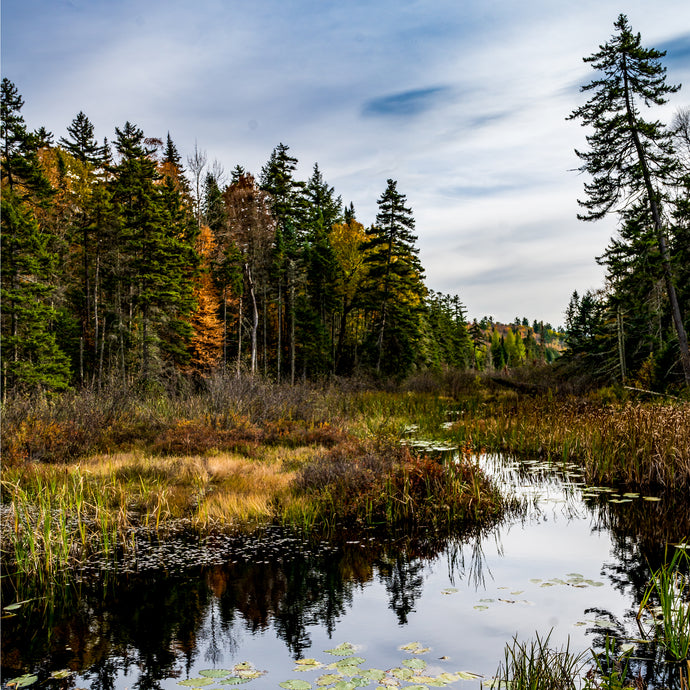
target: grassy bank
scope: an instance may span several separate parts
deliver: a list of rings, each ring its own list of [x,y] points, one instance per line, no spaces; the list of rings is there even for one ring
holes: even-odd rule
[[[582,463],[590,483],[623,483],[632,487],[690,489],[690,404],[607,404],[594,400],[524,395],[483,385],[476,378],[466,377],[411,390],[379,391],[348,382],[320,387],[275,385],[257,380],[220,377],[209,381],[204,391],[181,390],[138,393],[130,390],[84,391],[53,399],[13,400],[3,406],[2,552],[6,572],[17,570],[50,580],[60,571],[96,558],[124,558],[136,548],[132,534],[140,528],[161,532],[180,526],[201,533],[224,529],[252,529],[272,522],[321,531],[342,523],[365,526],[479,524],[496,518],[504,508],[504,500],[472,462],[472,455],[483,450]],[[457,464],[442,464],[399,443],[413,430],[418,437],[447,441],[460,449]]]

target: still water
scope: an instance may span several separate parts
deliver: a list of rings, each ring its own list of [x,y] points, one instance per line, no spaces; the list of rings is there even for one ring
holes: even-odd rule
[[[102,579],[87,573],[80,585],[56,601],[37,600],[24,605],[13,617],[2,620],[2,681],[27,673],[37,674],[41,687],[113,689],[203,687],[220,689],[248,681],[248,690],[273,687],[290,680],[305,681],[314,688],[323,675],[338,672],[325,666],[343,662],[342,644],[353,644],[361,669],[391,670],[424,662],[426,678],[461,671],[468,674],[449,686],[477,688],[495,673],[506,643],[516,636],[523,641],[550,634],[551,647],[569,646],[573,652],[602,647],[608,634],[622,642],[640,638],[635,617],[650,571],[662,562],[666,543],[679,543],[690,531],[688,507],[667,497],[648,497],[585,486],[574,467],[553,468],[536,463],[518,463],[492,456],[477,459],[506,488],[522,498],[523,508],[491,530],[449,537],[435,532],[379,538],[373,534],[343,535],[335,542],[306,541],[275,528],[249,540],[222,535],[199,544],[183,536],[144,549],[137,570]],[[650,681],[650,687],[675,686],[664,667],[652,661],[659,651],[637,643],[633,665]],[[320,666],[295,662],[313,658]]]

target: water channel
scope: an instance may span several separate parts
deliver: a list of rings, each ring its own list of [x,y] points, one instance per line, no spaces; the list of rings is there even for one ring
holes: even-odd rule
[[[247,682],[249,689],[274,688],[287,681],[303,681],[283,687],[315,688],[325,674],[346,673],[345,659],[357,658],[361,669],[415,669],[429,680],[445,673],[465,672],[450,688],[480,688],[495,672],[507,642],[549,635],[552,648],[568,645],[573,652],[603,648],[607,635],[636,644],[632,663],[652,687],[679,687],[660,659],[661,651],[641,642],[635,617],[650,571],[663,561],[665,545],[679,543],[690,534],[690,510],[682,501],[585,486],[575,467],[525,463],[489,456],[477,460],[509,490],[522,498],[523,508],[490,530],[449,537],[433,532],[379,538],[376,534],[342,535],[336,542],[307,541],[276,528],[250,539],[219,535],[202,543],[192,542],[184,535],[144,549],[136,570],[103,578],[86,574],[79,586],[56,601],[34,600],[2,620],[2,681],[26,673],[37,674],[41,688],[147,689],[220,688]],[[381,678],[372,673],[371,688],[390,683],[425,685],[400,673]]]

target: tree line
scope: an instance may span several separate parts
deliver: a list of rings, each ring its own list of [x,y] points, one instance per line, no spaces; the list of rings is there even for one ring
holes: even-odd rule
[[[2,391],[59,390],[72,386],[155,380],[182,374],[204,375],[219,368],[289,380],[365,372],[382,377],[403,376],[416,368],[466,367],[475,359],[464,308],[458,297],[428,290],[416,243],[414,216],[395,180],[389,179],[379,200],[376,221],[368,228],[358,221],[352,204],[345,206],[315,164],[308,181],[296,178],[297,160],[281,142],[256,177],[238,165],[228,177],[196,147],[185,165],[169,133],[166,139],[149,138],[131,121],[116,129],[113,141],[98,142],[90,119],[80,111],[57,142],[44,127],[30,132],[22,115],[23,100],[13,82],[2,80]]]
[[[643,109],[666,104],[668,95],[677,92],[681,86],[666,83],[666,68],[661,61],[666,52],[643,47],[640,33],[634,33],[625,15],[620,15],[614,25],[615,33],[596,53],[583,59],[597,72],[593,80],[581,88],[590,98],[569,116],[588,128],[588,150],[576,152],[582,163],[580,170],[588,174],[580,218],[589,222],[614,212],[619,218],[618,232],[597,261],[607,269],[604,288],[573,294],[566,312],[567,343],[576,361],[598,379],[651,389],[662,389],[670,385],[690,386],[690,360],[687,331],[690,321],[690,108],[679,109],[670,125],[643,117]]]

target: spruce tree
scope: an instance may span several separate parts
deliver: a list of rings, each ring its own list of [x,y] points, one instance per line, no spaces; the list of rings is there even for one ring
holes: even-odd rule
[[[660,256],[671,313],[677,336],[685,382],[690,386],[690,353],[680,305],[678,300],[662,205],[664,186],[677,169],[670,134],[660,122],[643,119],[639,106],[664,105],[667,101],[667,95],[678,91],[679,86],[666,84],[666,69],[660,61],[666,53],[642,47],[640,33],[634,34],[625,15],[621,14],[614,25],[616,32],[598,51],[583,60],[596,70],[598,77],[580,89],[592,94],[586,103],[572,112],[568,119],[580,119],[583,125],[593,128],[593,132],[586,137],[590,151],[575,151],[582,162],[580,170],[593,176],[591,182],[585,184],[586,199],[579,202],[586,211],[578,216],[584,220],[596,220],[613,210],[621,212],[631,200],[643,198]]]
[[[69,370],[67,358],[57,345],[55,334],[54,279],[57,268],[57,258],[53,250],[54,239],[37,219],[37,213],[47,206],[53,191],[39,161],[38,150],[41,139],[28,132],[21,111],[23,100],[12,82],[4,77],[2,84],[0,132],[2,139],[0,161],[3,176],[1,245],[0,249],[1,297],[2,306],[1,325],[3,357],[2,374],[2,397],[10,390],[64,389],[69,381]]]
[[[415,223],[411,209],[405,205],[406,197],[398,191],[396,181],[388,179],[386,189],[378,201],[379,209],[374,226],[367,230],[367,240],[363,247],[367,269],[367,283],[364,298],[376,315],[374,357],[376,373],[404,373],[414,361],[416,341],[419,337],[419,315],[423,311],[426,291],[423,281],[423,269],[418,257],[419,251],[415,244],[417,237],[414,233]]]

